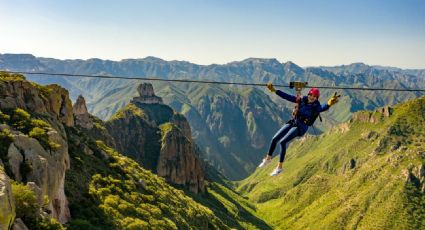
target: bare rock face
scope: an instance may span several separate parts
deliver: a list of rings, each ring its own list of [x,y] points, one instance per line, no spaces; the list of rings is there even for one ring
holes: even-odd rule
[[[92,129],[93,127],[93,122],[90,118],[90,116],[88,112],[85,100],[83,96],[81,95],[80,95],[77,100],[75,104],[73,106],[73,112],[75,120],[75,124],[87,129]]]
[[[148,104],[161,104],[163,103],[162,98],[159,97],[154,94],[154,92],[152,84],[148,83],[142,83],[144,84],[140,84],[137,89],[140,96],[138,97],[133,98],[131,102],[136,102]]]
[[[27,182],[33,182],[41,189],[41,197],[48,196],[50,203],[48,205],[53,217],[62,223],[66,223],[70,219],[70,215],[67,198],[64,193],[64,188],[65,172],[70,167],[69,162],[68,147],[66,141],[56,132],[49,133],[51,141],[52,140],[61,145],[56,151],[46,151],[37,140],[23,135],[14,136],[14,141],[11,148],[9,150],[14,151],[15,148],[19,150],[18,152],[21,154],[25,165],[31,170],[27,170],[26,174],[19,177],[25,178]],[[11,165],[12,168],[20,167],[17,165]]]
[[[15,180],[18,181],[22,181],[22,177],[20,173],[20,168],[21,164],[23,161],[24,160],[23,157],[19,151],[15,146],[13,143],[9,146],[8,153],[8,157],[9,161],[8,161],[11,168],[11,170],[14,175]]]
[[[373,123],[378,123],[382,118],[389,117],[391,116],[393,112],[393,108],[392,108],[388,106],[384,106],[386,107],[378,108],[376,111],[372,112],[367,112],[363,111],[354,113],[352,116],[351,121],[357,121]]]
[[[50,202],[48,205],[51,212],[51,216],[57,219],[60,223],[65,223],[70,220],[70,214],[68,206],[68,202],[64,192],[64,187],[65,171],[70,168],[67,140],[67,136],[65,130],[65,126],[71,127],[74,126],[74,119],[71,102],[67,90],[57,85],[50,85],[45,87],[34,84],[27,81],[22,77],[14,77],[0,82],[0,109],[13,109],[20,108],[25,110],[32,114],[36,114],[45,118],[52,127],[47,133],[48,140],[57,144],[57,148],[51,149],[45,149],[38,140],[30,137],[8,127],[4,127],[11,130],[13,141],[7,149],[7,158],[9,166],[15,180],[28,184],[33,183],[40,191],[42,197],[47,196]]]
[[[199,160],[194,153],[193,147],[190,139],[188,139],[175,125],[167,124],[170,129],[162,133],[162,142],[160,154],[158,162],[157,171],[157,175],[164,177],[172,183],[186,187],[191,191],[195,193],[204,192],[204,174]]]
[[[50,102],[50,109],[48,109],[49,112],[52,111],[56,114],[61,122],[67,126],[70,127],[74,126],[74,120],[72,110],[72,103],[69,97],[69,94],[67,90],[63,88],[58,85],[51,85],[47,86],[50,91],[48,99],[49,99],[48,102]]]
[[[122,153],[138,161],[142,166],[155,172],[159,175],[165,178],[168,182],[188,188],[191,192],[198,193],[204,191],[204,173],[200,161],[195,153],[190,125],[184,116],[173,111],[169,106],[162,104],[162,100],[154,95],[152,84],[141,84],[138,89],[140,96],[133,99],[129,105],[123,110],[118,113],[114,118],[107,122],[107,128],[115,140],[117,150]]]
[[[171,122],[177,126],[182,132],[185,137],[191,140],[192,140],[192,134],[190,126],[187,120],[183,115],[179,114],[175,113],[177,114],[174,114],[171,120]]]
[[[0,161],[0,229],[11,229],[16,214],[15,213],[15,205],[13,199],[11,187],[9,180],[9,177],[5,174],[1,160]]]

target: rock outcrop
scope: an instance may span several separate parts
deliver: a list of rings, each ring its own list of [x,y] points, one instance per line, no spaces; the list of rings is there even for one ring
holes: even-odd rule
[[[140,96],[132,99],[131,103],[140,102],[138,103],[153,104],[161,104],[163,103],[162,98],[159,97],[154,94],[154,91],[152,85],[148,83],[143,83],[139,85],[137,89]]]
[[[67,91],[58,85],[40,86],[29,82],[19,75],[2,75],[0,80],[0,109],[3,111],[13,111],[18,108],[24,110],[39,119],[37,122],[43,126],[48,125],[43,134],[34,132],[33,136],[43,135],[46,141],[44,145],[40,139],[31,138],[29,133],[22,133],[22,130],[14,130],[14,128],[4,124],[0,128],[9,130],[13,140],[6,148],[6,153],[1,153],[7,156],[7,164],[10,170],[13,175],[9,175],[19,182],[24,183],[34,183],[41,191],[40,197],[48,196],[49,202],[48,206],[52,217],[56,218],[59,222],[64,223],[70,220],[70,214],[68,206],[68,202],[64,192],[64,187],[65,171],[70,168],[67,139],[65,128],[74,126],[74,117],[72,111],[72,105]],[[53,143],[55,147],[48,147],[49,143]],[[30,122],[35,121],[31,118]]]
[[[172,183],[189,188],[190,191],[195,192],[204,191],[204,174],[197,156],[195,155],[191,139],[184,135],[184,133],[175,125],[171,123],[167,123],[161,126],[162,136],[162,140],[160,153],[157,168],[157,175],[167,178]]]
[[[73,110],[75,125],[79,128],[83,128],[85,133],[91,137],[96,140],[102,140],[106,144],[111,147],[115,148],[115,144],[113,138],[106,129],[103,121],[96,117],[89,114],[86,104],[85,99],[82,95],[79,95],[76,102],[73,106]],[[80,142],[79,138],[72,138],[77,141],[79,146],[85,153],[89,155],[93,154],[93,152],[87,145],[87,143]]]
[[[111,120],[107,122],[107,127],[115,141],[117,150],[122,153],[135,159],[143,166],[157,173],[171,183],[189,188],[193,193],[204,192],[204,173],[199,160],[194,150],[190,126],[185,117],[180,114],[175,113],[171,108],[166,105],[162,104],[162,99],[154,95],[152,85],[146,83],[139,86],[138,89],[140,96],[133,99],[130,104],[116,114]]]
[[[379,108],[373,112],[363,111],[354,113],[352,116],[351,121],[357,121],[373,123],[378,123],[382,118],[389,117],[392,115],[393,110],[391,107],[387,106],[381,108]]]
[[[402,173],[405,178],[405,183],[410,183],[417,187],[422,193],[425,193],[425,164],[421,164],[418,166],[414,167],[410,169],[406,169],[402,171]]]
[[[90,114],[88,112],[85,100],[83,96],[81,94],[77,99],[76,103],[73,106],[73,112],[75,120],[75,124],[87,129],[92,129],[93,127],[93,122],[90,118]]]
[[[0,108],[5,109],[11,109],[20,108],[32,113],[49,116],[59,120],[62,123],[70,127],[74,125],[74,121],[72,111],[72,104],[67,90],[57,85],[51,85],[44,87],[36,85],[27,81],[22,77],[16,77],[16,80],[2,81],[0,85]]]

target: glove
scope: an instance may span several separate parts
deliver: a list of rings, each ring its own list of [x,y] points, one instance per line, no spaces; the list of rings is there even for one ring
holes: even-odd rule
[[[268,82],[267,87],[270,91],[274,93],[275,91],[276,93],[276,90],[272,84],[273,83],[269,83]]]
[[[330,106],[331,106],[338,102],[339,97],[341,97],[341,95],[337,95],[337,92],[335,92],[333,96],[328,100],[327,104]]]

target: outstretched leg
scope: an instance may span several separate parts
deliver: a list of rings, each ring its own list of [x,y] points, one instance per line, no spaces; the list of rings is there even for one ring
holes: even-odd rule
[[[272,139],[269,150],[267,154],[258,167],[260,168],[263,167],[271,162],[272,155],[276,147],[277,143],[279,143],[280,139],[282,139],[291,128],[293,124],[289,123],[287,124],[286,124],[276,133]]]
[[[281,147],[281,151],[280,158],[279,162],[277,166],[274,170],[270,175],[272,176],[276,176],[282,172],[282,165],[285,157],[287,145],[291,140],[298,136],[299,132],[297,127],[291,127],[284,137],[280,140]]]
[[[298,136],[298,128],[296,127],[292,127],[280,141],[281,149],[280,158],[279,162],[281,163],[284,161],[286,153],[287,146],[289,142],[293,139]]]
[[[269,150],[267,154],[267,155],[271,157],[275,149],[277,144],[287,133],[291,128],[293,126],[290,124],[285,124],[274,136],[270,145]]]

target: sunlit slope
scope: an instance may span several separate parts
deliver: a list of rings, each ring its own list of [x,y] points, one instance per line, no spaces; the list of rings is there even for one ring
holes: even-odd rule
[[[287,160],[284,164],[284,173],[277,177],[268,176],[278,159],[264,169],[258,170],[251,176],[240,183],[239,191],[250,199],[258,204],[259,215],[277,228],[286,229],[326,228],[363,229],[417,229],[425,227],[425,178],[425,98],[423,97],[394,107],[391,116],[387,117],[382,112],[360,112],[354,115],[352,121],[341,125],[318,137],[307,137],[290,144]]]

